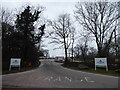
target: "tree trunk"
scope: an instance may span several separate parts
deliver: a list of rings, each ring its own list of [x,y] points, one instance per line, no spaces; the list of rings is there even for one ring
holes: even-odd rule
[[[65,48],[65,60],[64,64],[66,67],[68,63],[67,52],[67,48]]]
[[[98,53],[97,57],[105,57],[109,56],[109,48],[108,47],[106,48],[100,49],[99,48]]]
[[[84,54],[83,56],[83,59],[86,64],[86,59]]]
[[[98,46],[98,53],[97,57],[103,57],[102,52],[102,48]]]
[[[64,66],[67,66],[68,62],[67,54],[67,50],[65,38],[64,39],[64,44],[65,56]]]
[[[72,62],[74,62],[74,58],[73,51],[73,47],[72,49]]]
[[[74,49],[73,51],[74,46],[73,48],[74,40],[73,38],[72,47],[72,62],[74,62],[74,54],[73,56],[74,53]]]

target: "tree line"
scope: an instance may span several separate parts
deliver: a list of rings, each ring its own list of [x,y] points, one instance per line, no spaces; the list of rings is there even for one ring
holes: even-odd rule
[[[67,13],[59,15],[57,19],[51,20],[47,20],[47,25],[49,29],[50,27],[50,31],[48,31],[48,38],[52,40],[53,41],[49,43],[53,43],[57,44],[58,48],[58,49],[63,48],[64,50],[65,56],[65,60],[64,65],[66,66],[70,63],[68,62],[72,62],[76,59],[82,60],[84,62],[89,64],[95,62],[93,61],[95,57],[108,57],[108,61],[111,65],[115,62],[116,58],[119,62],[120,54],[120,39],[118,31],[119,30],[118,26],[120,17],[119,12],[119,2],[79,2],[75,4],[74,17],[71,17],[71,15]],[[41,42],[42,36],[46,33],[44,32],[45,24],[41,25],[37,27],[37,32],[36,34],[36,29],[34,23],[40,18],[39,15],[41,14],[42,10],[36,9],[30,9],[33,7],[28,6],[26,7],[25,7],[23,11],[16,15],[16,18],[14,26],[9,24],[10,19],[11,21],[10,13],[6,14],[4,10],[3,9],[2,16],[2,38],[3,44],[2,42],[3,56],[3,66],[8,65],[9,61],[11,57],[18,57],[22,58],[23,67],[27,62],[31,62],[35,67],[38,63],[38,57],[40,56],[44,56],[43,52],[39,50]],[[95,47],[90,45],[91,43],[92,41],[96,45],[96,49]],[[77,30],[77,29],[79,29],[79,36]]]
[[[11,13],[6,11],[5,9],[2,9],[2,42],[2,64],[3,70],[8,70],[10,63],[10,59],[13,58],[21,58],[21,67],[35,67],[39,65],[39,58],[40,56],[44,56],[44,52],[39,50],[40,46],[37,47],[37,44],[40,44],[42,38],[45,33],[44,31],[45,27],[45,24],[41,25],[37,28],[37,34],[35,30],[34,23],[40,18],[39,15],[40,15],[42,11],[39,9],[32,10],[33,8],[29,5],[25,7],[24,10],[19,13],[14,16],[16,16],[16,20],[14,21],[14,25],[11,25],[12,22],[10,22],[11,18]]]
[[[66,65],[71,61],[75,61],[74,60],[74,59],[78,59],[81,60],[86,63],[92,63],[95,57],[106,57],[108,58],[108,62],[110,65],[111,67],[117,60],[117,66],[120,64],[118,63],[120,56],[120,44],[119,46],[120,39],[118,31],[119,30],[118,25],[119,27],[119,17],[120,19],[119,10],[119,2],[78,2],[75,6],[74,14],[75,24],[77,24],[77,27],[75,27],[74,22],[71,20],[74,19],[70,17],[70,14],[62,14],[56,19],[52,21],[50,19],[48,22],[50,26],[53,30],[52,29],[49,33],[50,38],[54,40],[50,43],[55,43],[61,46],[57,48],[59,48],[64,47],[65,59],[64,65]],[[80,35],[78,36],[76,36],[76,30],[79,26],[80,30],[79,28]],[[93,46],[89,45],[89,43],[94,41],[96,48]],[[69,57],[70,57],[69,60],[68,57]],[[70,58],[73,59],[71,60],[70,59]]]

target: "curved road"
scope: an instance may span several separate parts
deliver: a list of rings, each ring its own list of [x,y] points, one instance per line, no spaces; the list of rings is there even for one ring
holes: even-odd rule
[[[9,88],[13,87],[20,88],[18,87],[27,88],[118,88],[118,77],[109,76],[105,75],[96,74],[84,72],[73,70],[68,69],[63,67],[58,63],[56,63],[50,60],[46,59],[47,60],[42,60],[41,63],[40,67],[37,69],[20,73],[4,75],[2,76],[3,84],[3,88],[5,87],[9,87]]]

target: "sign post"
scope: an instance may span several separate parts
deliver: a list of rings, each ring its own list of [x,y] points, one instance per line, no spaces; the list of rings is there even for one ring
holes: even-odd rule
[[[105,67],[106,69],[106,71],[108,71],[107,60],[107,58],[95,58],[95,69],[96,71],[96,67]]]
[[[19,67],[19,71],[20,70],[20,66],[21,60],[20,58],[11,58],[9,70],[10,72],[12,66],[13,67]]]

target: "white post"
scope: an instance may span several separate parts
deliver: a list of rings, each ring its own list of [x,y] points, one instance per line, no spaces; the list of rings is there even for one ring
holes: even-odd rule
[[[19,69],[20,71],[20,67],[19,65]]]
[[[106,71],[108,71],[108,66],[106,64]]]
[[[95,61],[95,71],[96,69],[96,59]]]
[[[10,64],[9,71],[11,71],[11,66]]]
[[[108,71],[108,67],[107,58],[106,61],[106,71]]]
[[[96,69],[96,63],[95,65],[95,71]]]

